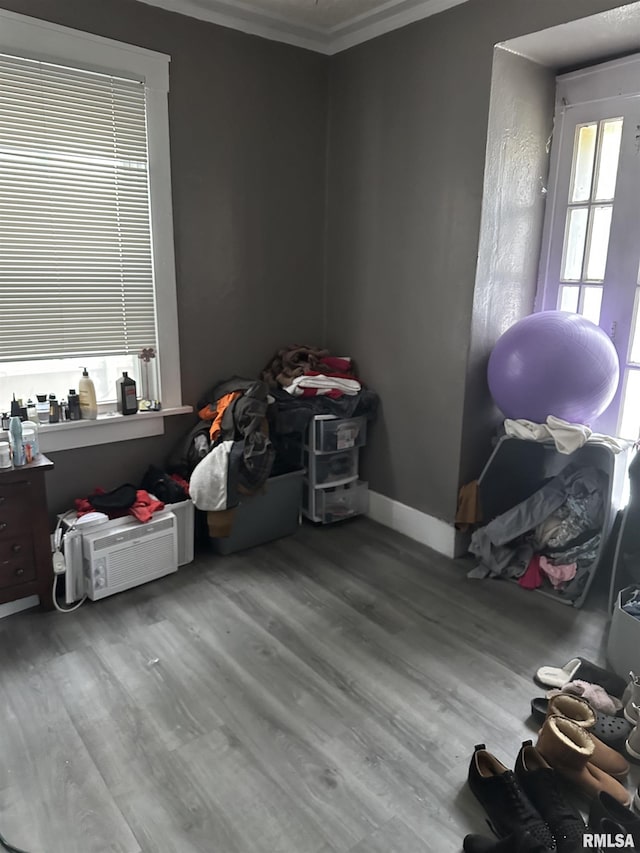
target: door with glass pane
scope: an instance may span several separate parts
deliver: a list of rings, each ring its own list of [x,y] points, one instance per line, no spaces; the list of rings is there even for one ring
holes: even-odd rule
[[[546,225],[546,253],[541,260],[544,283],[542,308],[565,310],[582,314],[603,328],[614,342],[620,359],[622,377],[614,402],[594,426],[599,430],[615,434],[632,432],[631,438],[637,437],[640,426],[640,382],[640,333],[635,335],[635,307],[640,261],[640,109],[636,99],[619,98],[573,107],[565,106],[556,127],[551,173],[554,177]]]

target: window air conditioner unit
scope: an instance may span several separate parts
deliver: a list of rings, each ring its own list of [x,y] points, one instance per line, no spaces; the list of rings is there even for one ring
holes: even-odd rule
[[[133,523],[124,518],[114,527],[114,522],[90,527],[80,533],[78,528],[65,536],[65,555],[67,562],[66,579],[68,598],[74,599],[86,594],[91,600],[98,600],[177,571],[178,567],[178,544],[176,516],[170,512],[163,512],[145,524]]]

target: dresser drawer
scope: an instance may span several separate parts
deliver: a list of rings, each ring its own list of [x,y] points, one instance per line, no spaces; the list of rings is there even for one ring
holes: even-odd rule
[[[0,588],[12,586],[34,580],[36,576],[36,567],[32,539],[30,535],[3,539],[0,543]]]
[[[21,480],[10,485],[0,486],[0,539],[4,540],[20,533],[24,533],[30,531],[30,517],[33,510],[33,491],[31,481],[27,480]]]

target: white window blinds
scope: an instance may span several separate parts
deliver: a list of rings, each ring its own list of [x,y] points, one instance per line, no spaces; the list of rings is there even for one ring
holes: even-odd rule
[[[128,354],[157,344],[150,218],[145,91],[140,82],[0,54],[0,362],[48,358]]]

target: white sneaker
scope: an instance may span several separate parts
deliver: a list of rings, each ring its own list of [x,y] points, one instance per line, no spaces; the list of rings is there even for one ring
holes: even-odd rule
[[[633,672],[629,672],[630,681],[623,695],[624,715],[627,721],[635,725],[640,722],[640,676],[636,676]]]
[[[626,744],[626,748],[629,755],[635,760],[640,761],[640,722],[638,722],[627,739]],[[640,708],[634,705],[635,711],[636,713],[640,712]]]

